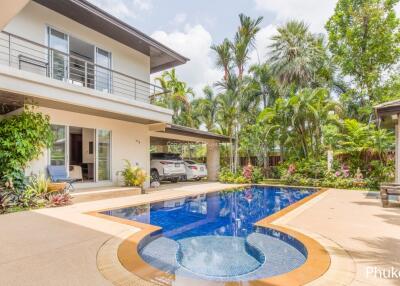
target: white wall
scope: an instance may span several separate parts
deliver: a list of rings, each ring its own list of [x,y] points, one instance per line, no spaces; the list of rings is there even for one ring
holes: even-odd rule
[[[94,161],[94,149],[92,154],[89,153],[89,143],[93,141],[93,145],[95,141],[94,135],[95,137],[94,130],[95,129],[89,129],[85,128],[83,129],[82,130],[82,163],[93,163]]]
[[[73,126],[87,128],[94,128],[110,130],[112,133],[112,149],[111,154],[112,162],[111,166],[112,174],[112,184],[118,184],[116,172],[122,170],[124,166],[124,159],[130,160],[133,165],[137,165],[145,170],[149,173],[150,165],[150,138],[148,128],[146,125],[117,120],[65,111],[41,107],[37,110],[43,113],[49,115],[52,124]],[[46,172],[46,168],[49,160],[48,158],[49,154],[46,150],[42,157],[34,161],[26,171],[26,176],[33,173]],[[99,182],[98,186],[110,184],[110,182]]]
[[[32,1],[3,29],[6,31],[45,45],[47,45],[46,33],[46,24],[60,31],[68,34],[89,43],[97,46],[112,53],[112,67],[113,69],[140,79],[148,82],[150,79],[150,58],[147,56],[112,39],[82,25],[47,8]]]

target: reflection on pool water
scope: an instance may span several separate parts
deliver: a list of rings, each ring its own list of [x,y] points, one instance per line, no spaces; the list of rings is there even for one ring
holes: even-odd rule
[[[254,223],[312,194],[314,190],[304,189],[255,186],[239,190],[210,193],[202,195],[103,212],[105,214],[162,227],[162,232],[154,234],[143,241],[140,246],[140,254],[145,261],[155,267],[166,272],[184,276],[221,281],[244,281],[268,277],[288,272],[302,265],[306,260],[307,252],[304,246],[296,239],[288,235],[275,230],[254,226]]]

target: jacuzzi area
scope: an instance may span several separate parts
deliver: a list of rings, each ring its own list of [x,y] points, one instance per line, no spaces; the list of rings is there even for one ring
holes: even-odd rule
[[[309,253],[307,247],[297,238],[275,228],[260,226],[258,222],[316,193],[315,189],[306,189],[260,186],[252,186],[241,189],[208,193],[194,196],[159,202],[153,202],[146,204],[101,212],[101,214],[135,222],[158,226],[159,230],[150,233],[141,239],[136,250],[143,261],[159,272],[169,274],[175,277],[221,282],[239,282],[258,280],[285,274],[299,268],[306,263]]]

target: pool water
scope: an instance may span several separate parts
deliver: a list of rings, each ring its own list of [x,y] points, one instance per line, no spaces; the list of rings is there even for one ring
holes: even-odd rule
[[[284,233],[271,229],[253,226],[256,222],[312,194],[315,190],[305,189],[272,187],[260,186],[254,186],[243,189],[217,192],[202,195],[103,212],[105,214],[158,226],[162,228],[162,232],[153,235],[140,244],[140,254],[146,262],[159,269],[172,274],[219,281],[245,281],[268,277],[285,273],[301,266],[307,258],[307,252],[304,246],[296,239]]]

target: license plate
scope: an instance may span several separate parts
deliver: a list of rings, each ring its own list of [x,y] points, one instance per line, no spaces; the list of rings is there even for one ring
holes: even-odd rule
[[[175,167],[180,167],[180,164],[179,163],[175,163]]]
[[[204,167],[200,167],[200,171],[204,171]]]

